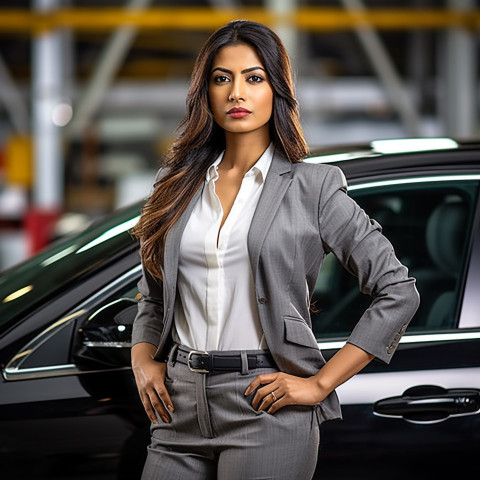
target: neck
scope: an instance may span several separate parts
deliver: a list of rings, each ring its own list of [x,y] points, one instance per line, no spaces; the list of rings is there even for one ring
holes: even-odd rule
[[[255,164],[268,147],[270,142],[270,135],[255,136],[237,133],[233,134],[226,132],[226,147],[224,156],[219,167],[223,169],[235,169],[245,173]]]

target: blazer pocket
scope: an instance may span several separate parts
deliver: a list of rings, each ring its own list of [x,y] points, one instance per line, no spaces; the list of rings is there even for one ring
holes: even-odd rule
[[[312,330],[309,327],[302,319],[291,317],[284,317],[285,329],[285,337],[287,341],[298,344],[304,346],[318,349],[318,345]]]

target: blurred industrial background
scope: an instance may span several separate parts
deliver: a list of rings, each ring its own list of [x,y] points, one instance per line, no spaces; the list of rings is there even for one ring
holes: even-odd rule
[[[22,260],[61,236],[88,225],[92,220],[148,195],[153,177],[183,115],[190,72],[201,44],[213,30],[232,19],[243,18],[264,22],[277,31],[289,50],[296,72],[297,95],[301,108],[303,125],[311,148],[342,144],[358,144],[384,138],[451,136],[464,139],[478,136],[478,64],[480,13],[476,0],[76,0],[0,0],[0,271]]]

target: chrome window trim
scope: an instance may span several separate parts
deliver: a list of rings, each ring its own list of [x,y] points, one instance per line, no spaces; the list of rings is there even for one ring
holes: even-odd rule
[[[414,176],[402,178],[386,180],[382,180],[360,183],[348,186],[348,191],[353,191],[378,187],[382,187],[396,185],[404,185],[420,183],[427,183],[453,181],[480,181],[480,174],[459,174],[437,175],[428,176],[423,174],[423,175],[415,177]]]
[[[29,368],[21,369],[10,366],[8,366],[4,369],[3,373],[5,380],[9,381],[14,380],[20,380],[38,378],[37,374],[41,374],[41,378],[52,377],[63,375],[76,374],[78,370],[75,365],[71,364],[61,365],[46,367]]]
[[[113,369],[84,371],[79,369],[73,364],[53,365],[30,368],[22,368],[23,363],[39,348],[53,336],[66,327],[78,317],[88,311],[88,306],[103,296],[109,291],[113,289],[121,283],[127,281],[142,270],[140,263],[113,281],[85,301],[72,312],[50,325],[28,343],[10,360],[2,371],[3,376],[6,381],[12,381],[29,379],[48,378],[60,376],[71,375],[116,370],[123,370],[130,369],[130,367],[121,367]]]
[[[30,368],[21,369],[19,370],[6,367],[3,372],[4,379],[8,381],[28,380],[33,379],[48,378],[75,375],[80,375],[113,371],[131,370],[131,367],[122,367],[109,369],[95,370],[80,370],[73,364],[66,364],[64,365],[58,365],[46,367]]]
[[[131,342],[109,342],[91,341],[82,342],[84,346],[91,347],[112,348],[130,348],[131,346]]]
[[[480,297],[478,294],[480,282],[480,229],[477,225],[476,230],[473,234],[473,242],[466,279],[464,287],[463,298],[460,314],[459,323],[459,328],[463,329],[480,328]]]
[[[425,343],[438,342],[446,342],[468,340],[480,340],[480,331],[450,331],[446,332],[440,332],[420,334],[406,334],[399,340],[399,344]],[[339,349],[343,347],[348,340],[322,341],[317,341],[319,348],[323,350],[334,349]]]

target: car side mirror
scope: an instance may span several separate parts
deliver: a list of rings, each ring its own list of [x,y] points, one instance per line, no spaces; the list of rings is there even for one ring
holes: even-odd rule
[[[130,367],[130,355],[132,327],[137,311],[137,301],[127,298],[121,298],[98,309],[78,328],[73,342],[72,357],[74,363],[80,370],[93,370]]]

